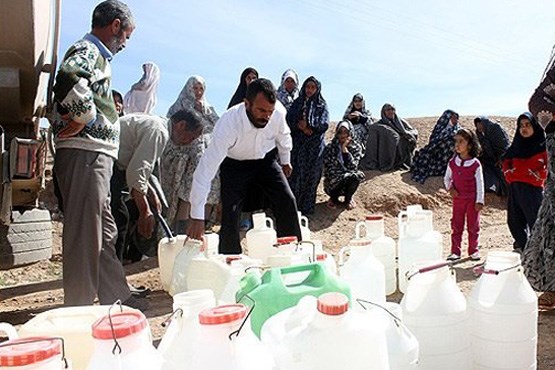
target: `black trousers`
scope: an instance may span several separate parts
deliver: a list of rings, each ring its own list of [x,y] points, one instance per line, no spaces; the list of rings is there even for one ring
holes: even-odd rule
[[[543,198],[543,189],[526,183],[518,182],[509,184],[507,212],[507,220],[510,231],[515,241],[514,248],[523,251],[528,241],[528,237],[531,232],[537,217],[538,212]]]
[[[248,194],[253,191],[261,191],[267,201],[269,207],[273,212],[276,222],[277,236],[297,236],[301,241],[301,232],[297,212],[296,201],[286,178],[276,158],[277,151],[273,150],[267,154],[265,158],[258,160],[245,160],[241,161],[227,158],[223,161],[220,167],[222,214],[220,234],[219,254],[240,254],[242,251],[240,243],[239,224],[241,211]]]
[[[347,205],[351,201],[354,194],[358,188],[360,184],[359,178],[355,175],[350,175],[352,176],[345,177],[335,188],[331,189],[330,194],[329,194],[332,200],[337,203],[339,196],[344,195],[345,199],[344,201]]]

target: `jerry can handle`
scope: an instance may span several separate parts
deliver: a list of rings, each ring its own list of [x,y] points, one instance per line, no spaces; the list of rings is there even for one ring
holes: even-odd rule
[[[297,246],[295,251],[298,252],[299,250],[299,246],[302,244],[307,244],[311,245],[312,249],[312,258],[311,262],[316,262],[316,245],[314,242],[310,241],[299,241],[301,242],[297,242]]]
[[[5,333],[8,337],[8,340],[13,340],[18,338],[19,337],[17,332],[14,326],[8,323],[2,322],[0,324],[0,332],[1,332]]]
[[[338,265],[340,267],[344,265],[345,261],[344,262],[344,257],[346,253],[351,251],[351,247],[350,246],[346,246],[346,247],[341,248],[338,254],[339,258]]]
[[[299,222],[301,226],[306,227],[308,228],[308,224],[309,222],[307,217],[303,215],[302,214],[299,218]]]
[[[356,239],[360,239],[361,237],[361,229],[364,227],[366,229],[366,225],[364,221],[361,221],[357,223],[355,227],[355,237]],[[366,231],[368,230],[364,230]]]
[[[281,276],[283,275],[296,273],[301,272],[309,271],[311,272],[307,279],[311,278],[310,277],[320,273],[322,270],[322,265],[314,263],[309,263],[311,264],[297,265],[290,266],[279,268],[273,268],[266,274],[270,273],[269,274],[270,281],[278,282],[285,287],[287,287],[283,280]]]
[[[270,217],[266,217],[265,220],[266,225],[270,227],[272,229],[274,229],[274,225],[273,221]]]

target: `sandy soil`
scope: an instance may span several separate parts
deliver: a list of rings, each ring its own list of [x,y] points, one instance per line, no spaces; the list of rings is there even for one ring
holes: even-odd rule
[[[434,227],[443,234],[444,254],[448,255],[449,247],[451,201],[442,184],[442,178],[429,178],[424,185],[413,183],[408,172],[380,173],[371,170],[355,197],[360,207],[350,211],[339,209],[331,211],[325,205],[327,198],[320,187],[315,214],[310,217],[310,226],[315,239],[322,240],[326,249],[335,253],[353,237],[355,224],[370,213],[384,213],[386,221],[386,235],[397,238],[397,213],[411,204],[419,204],[434,211]],[[63,301],[61,286],[61,242],[62,224],[56,210],[49,186],[42,199],[45,206],[53,210],[54,226],[54,255],[50,260],[37,263],[33,265],[0,272],[0,322],[6,321],[18,326],[38,313],[61,305]],[[125,267],[130,283],[149,286],[153,291],[149,298],[150,308],[146,311],[156,340],[165,332],[161,325],[171,312],[171,297],[161,289],[156,258],[152,258]],[[506,224],[506,200],[487,193],[481,221],[481,250],[483,257],[491,250],[512,250],[512,239]],[[555,338],[552,334],[555,330],[555,313],[539,313],[538,369],[551,369],[555,367]],[[467,262],[455,268],[459,286],[465,295],[471,290],[477,279],[472,270],[476,263]],[[424,145],[437,118],[419,118],[409,120],[420,132],[419,147]],[[514,130],[515,118],[497,117],[507,129],[511,136]],[[460,123],[466,127],[472,127],[472,117],[462,117]],[[397,293],[387,297],[391,301],[400,301],[402,295]]]

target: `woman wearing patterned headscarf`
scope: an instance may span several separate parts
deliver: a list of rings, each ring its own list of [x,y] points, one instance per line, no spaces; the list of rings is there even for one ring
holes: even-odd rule
[[[553,214],[555,207],[555,86],[555,65],[552,58],[547,68],[542,81],[536,89],[530,100],[529,105],[530,112],[536,117],[538,122],[545,131],[546,139],[546,147],[548,155],[548,173],[544,188],[543,198],[536,221],[523,254],[523,263],[524,271],[531,285],[536,291],[543,292],[538,298],[538,307],[543,310],[555,310],[555,218]]]
[[[455,112],[451,110],[446,110],[437,121],[430,136],[428,144],[416,152],[411,166],[412,180],[423,184],[428,177],[435,176],[444,176],[449,161],[452,157],[454,152],[454,136],[460,128],[458,121],[459,115]]]
[[[246,95],[246,91],[248,86],[251,82],[259,77],[258,71],[251,67],[247,67],[242,73],[240,77],[240,81],[238,86],[228,105],[228,109],[237,104],[242,103]]]
[[[474,121],[478,138],[482,149],[482,154],[479,158],[483,168],[484,183],[485,191],[495,193],[498,195],[507,195],[507,186],[501,168],[503,158],[510,144],[508,135],[498,122],[491,121],[487,116],[476,117]]]
[[[161,159],[161,172],[162,186],[168,201],[169,207],[166,216],[168,223],[179,233],[184,233],[186,220],[189,216],[189,195],[192,184],[193,174],[202,155],[210,142],[214,126],[219,117],[212,106],[207,101],[205,95],[205,80],[199,76],[191,76],[176,101],[169,109],[167,116],[170,117],[176,112],[186,108],[193,109],[199,112],[204,119],[204,125],[203,134],[189,145],[176,145],[170,140],[167,144]],[[218,175],[214,180],[208,197],[206,213],[208,220],[214,221],[215,214],[214,206],[219,203],[219,190],[220,184]]]
[[[293,171],[289,179],[290,186],[296,198],[298,209],[304,214],[313,214],[316,200],[316,191],[322,174],[324,142],[324,136],[329,124],[329,117],[327,104],[321,93],[321,84],[315,77],[311,76],[304,81],[299,96],[293,103],[287,114],[287,121],[290,128],[293,141],[293,148],[291,152],[291,162]]]
[[[124,111],[126,114],[133,113],[144,113],[151,114],[157,102],[157,92],[160,80],[160,71],[157,65],[152,62],[143,63],[143,75],[141,79],[131,87],[131,89],[125,94],[124,101]]]
[[[354,130],[352,134],[354,140],[358,142],[362,147],[364,152],[368,136],[368,130],[370,125],[374,122],[370,112],[365,106],[365,102],[362,94],[358,93],[353,96],[353,97],[343,116],[343,120],[349,120],[353,124]]]
[[[361,161],[360,168],[367,170],[379,170],[383,172],[400,169],[409,169],[411,164],[414,151],[416,147],[417,137],[418,132],[407,121],[397,116],[395,107],[391,104],[386,103],[382,108],[381,113],[381,120],[369,127],[368,138],[365,155]]]
[[[277,94],[278,100],[283,104],[287,111],[289,110],[294,100],[298,97],[299,93],[298,86],[298,77],[296,72],[292,69],[287,69],[283,74],[281,80],[281,84],[278,89]]]
[[[344,196],[343,204],[349,209],[356,208],[356,203],[352,198],[360,183],[365,177],[364,173],[358,170],[358,164],[362,156],[362,148],[359,143],[352,138],[354,130],[352,123],[348,119],[338,123],[335,135],[331,142],[325,147],[324,154],[324,190],[330,197],[327,206],[332,209],[336,208],[339,203],[339,196]]]

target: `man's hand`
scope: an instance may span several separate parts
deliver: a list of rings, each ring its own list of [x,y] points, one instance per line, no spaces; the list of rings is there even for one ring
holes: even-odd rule
[[[286,164],[281,166],[285,176],[288,178],[291,176],[292,172],[292,166],[290,164]]]
[[[204,232],[205,227],[204,220],[200,220],[189,218],[187,224],[186,235],[190,238],[198,240],[203,240]]]
[[[86,124],[79,123],[75,121],[71,120],[69,120],[67,124],[64,128],[59,131],[58,136],[60,138],[66,138],[73,137],[77,135],[85,128]]]
[[[139,215],[138,222],[138,231],[140,235],[147,239],[149,239],[152,235],[153,229],[154,231],[155,222],[155,218],[153,213],[149,210],[146,210],[148,211],[144,213]]]

